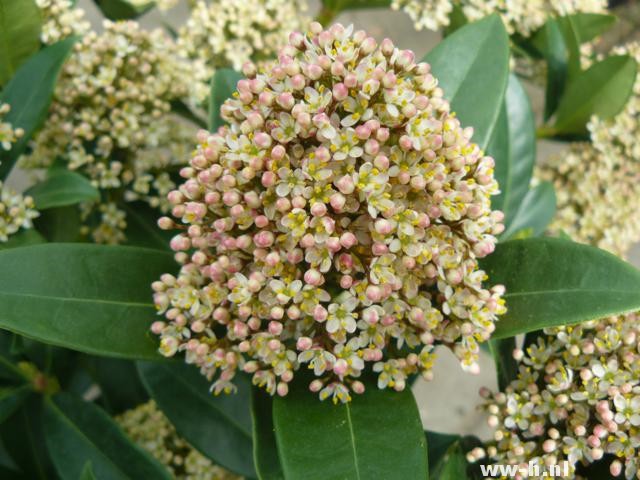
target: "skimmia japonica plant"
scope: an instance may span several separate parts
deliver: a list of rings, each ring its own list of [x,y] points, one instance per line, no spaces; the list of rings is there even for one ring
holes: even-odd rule
[[[321,5],[275,0],[94,0],[103,18],[93,26],[73,0],[0,0],[0,471],[2,478],[61,479],[477,479],[495,464],[519,467],[515,478],[545,478],[545,467],[562,463],[569,478],[639,478],[640,448],[640,272],[623,260],[640,239],[640,129],[638,121],[640,45],[632,42],[606,48],[603,38],[616,22],[604,1],[324,0]],[[479,374],[481,355],[493,357],[499,387],[482,389],[475,403],[485,413],[491,433],[481,438],[424,430],[411,385],[432,380],[442,346],[452,351],[465,375]],[[365,25],[338,22],[353,9],[404,10],[417,27],[442,32],[442,40],[423,58]],[[536,144],[542,138],[564,147],[537,162]],[[164,18],[154,30],[143,27],[135,19],[148,13]],[[543,92],[544,104],[535,116],[527,91]],[[173,26],[174,12],[187,13],[185,22]]]

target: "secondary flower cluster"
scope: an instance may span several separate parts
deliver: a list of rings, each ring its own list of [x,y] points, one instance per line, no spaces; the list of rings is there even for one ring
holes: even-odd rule
[[[497,234],[503,230],[501,211],[491,211],[490,196],[499,190],[493,175],[494,161],[471,142],[472,128],[462,128],[426,63],[416,63],[413,52],[396,48],[388,38],[378,45],[367,33],[337,24],[325,31],[315,22],[307,35],[292,33],[289,44],[280,51],[277,64],[265,74],[257,74],[254,64],[247,64],[233,99],[227,100],[220,111],[230,125],[213,134],[201,130],[190,165],[180,172],[186,181],[169,196],[178,225],[166,216],[160,220],[161,227],[184,229],[170,242],[182,267],[177,277],[165,275],[154,285],[156,306],[167,320],[154,323],[152,330],[161,336],[161,353],[170,357],[181,351],[210,378],[221,372],[213,387],[216,391],[232,389],[231,381],[238,368],[253,374],[254,382],[284,396],[296,370],[303,366],[315,372],[310,389],[336,401],[348,401],[350,389],[360,394],[365,387],[358,379],[368,363],[378,375],[378,388],[405,389],[407,375],[419,372],[430,378],[434,341],[450,345],[466,370],[477,371],[478,343],[489,338],[498,315],[505,311],[502,286],[484,289],[485,273],[478,268],[478,259],[493,252]]]
[[[36,5],[41,9],[43,20],[41,32],[41,41],[45,44],[52,44],[64,39],[73,35],[84,35],[90,28],[89,22],[84,19],[84,10],[75,8],[73,0],[36,0]]]
[[[216,465],[215,465],[178,435],[174,427],[158,408],[153,400],[150,401],[120,415],[116,420],[125,432],[135,443],[148,452],[160,462],[168,468],[174,478],[178,480],[233,480],[239,478]]]
[[[9,113],[11,108],[10,105],[5,103],[6,104],[0,104],[0,145],[3,150],[7,151],[11,150],[12,146],[24,133],[23,129],[19,128],[15,129],[11,123],[2,121],[5,116]]]
[[[305,0],[259,0],[255,1],[235,0],[216,0],[210,3],[201,0],[196,3],[186,24],[179,30],[178,43],[182,53],[193,62],[194,74],[193,97],[198,102],[202,102],[209,94],[209,82],[216,68],[229,67],[239,71],[244,63],[250,60],[256,62],[270,60],[276,56],[278,49],[286,43],[289,32],[304,28],[308,21],[304,15],[308,7]]]
[[[556,218],[551,228],[555,230],[562,230],[578,241],[592,244],[624,256],[633,243],[640,240],[640,216],[636,207],[640,199],[640,125],[638,115],[640,108],[640,77],[634,85],[634,91],[623,111],[612,119],[604,121],[594,117],[589,124],[591,143],[572,144],[567,151],[548,159],[538,171],[537,176],[542,179],[552,181],[556,187],[558,207]],[[635,42],[615,49],[613,54],[628,54],[640,62],[640,43]]]
[[[9,237],[17,232],[21,229],[27,229],[32,228],[32,220],[38,216],[38,212],[34,208],[33,200],[30,196],[25,197],[13,191],[7,187],[0,181],[0,243],[8,241]]]
[[[170,114],[171,101],[186,95],[186,67],[177,57],[174,44],[159,30],[149,32],[141,30],[135,22],[105,23],[102,35],[91,32],[85,35],[65,65],[57,85],[47,121],[34,140],[32,153],[22,160],[22,166],[29,168],[48,167],[57,157],[66,161],[69,169],[83,172],[102,193],[103,200],[98,204],[85,206],[86,224],[96,226],[91,234],[97,242],[116,243],[124,240],[125,214],[120,210],[122,201],[142,200],[155,207],[166,205],[166,194],[175,186],[166,170],[186,154],[184,148],[187,129],[181,122]]]
[[[509,33],[516,33],[528,37],[545,23],[550,17],[558,15],[565,15],[578,12],[593,13],[601,13],[607,10],[607,0],[458,0],[393,0],[392,7],[396,9],[401,9],[407,13],[415,23],[416,29],[426,28],[432,30],[436,30],[449,25],[451,11],[458,6],[470,21],[474,21],[496,12],[500,14]]]
[[[484,407],[489,414],[489,424],[495,428],[494,440],[485,451],[495,463],[552,465],[568,459],[572,470],[599,460],[607,453],[616,457],[610,467],[612,475],[618,476],[623,468],[627,480],[636,476],[640,459],[640,356],[637,349],[640,336],[640,319],[636,313],[569,327],[548,330],[523,352],[516,350],[515,355],[520,361],[520,370],[517,378],[501,393],[482,392],[487,399]]]

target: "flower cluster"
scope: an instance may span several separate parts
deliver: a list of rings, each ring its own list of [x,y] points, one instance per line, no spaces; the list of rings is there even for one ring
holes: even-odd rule
[[[23,136],[24,132],[21,128],[14,129],[11,123],[2,121],[4,116],[8,114],[11,108],[10,105],[5,103],[6,104],[0,104],[0,147],[5,151],[11,150],[12,146],[19,138]]]
[[[178,435],[174,427],[165,416],[157,407],[154,401],[150,401],[120,415],[116,420],[125,432],[135,443],[155,457],[158,461],[167,467],[175,480],[235,480],[239,478],[214,464]]]
[[[248,61],[260,62],[273,59],[276,55],[279,48],[286,43],[289,32],[303,28],[308,21],[304,14],[308,8],[305,0],[261,0],[249,2],[242,0],[215,0],[209,4],[201,0],[196,3],[186,24],[180,29],[178,41],[182,54],[194,63],[194,82],[192,95],[196,102],[202,102],[209,93],[209,82],[216,68],[231,67],[239,71],[244,63]]]
[[[449,16],[454,7],[459,7],[470,21],[474,21],[496,12],[500,14],[509,33],[518,33],[524,36],[529,36],[543,25],[553,15],[565,15],[578,12],[595,13],[603,13],[607,7],[607,0],[458,0],[393,0],[392,7],[396,9],[401,9],[411,16],[418,30],[425,28],[433,30],[448,26],[450,21]]]
[[[34,208],[33,198],[27,196],[25,197],[11,190],[0,182],[0,243],[8,241],[9,237],[17,232],[21,229],[27,229],[32,228],[32,220],[39,216],[38,212]]]
[[[578,241],[592,244],[624,256],[633,243],[640,239],[640,216],[636,207],[640,199],[640,122],[637,115],[640,110],[640,77],[634,85],[634,91],[623,111],[610,120],[601,120],[594,116],[589,124],[591,143],[573,144],[568,150],[547,160],[537,173],[538,178],[551,181],[556,185],[558,211],[551,229],[564,231]],[[614,54],[628,54],[640,62],[640,43],[635,42],[613,50]]]
[[[477,371],[478,343],[489,338],[498,315],[505,311],[502,286],[484,289],[485,273],[478,268],[478,259],[493,252],[497,234],[503,230],[501,211],[491,211],[490,196],[499,190],[493,175],[494,161],[471,142],[472,128],[462,128],[426,63],[415,63],[413,52],[396,48],[388,38],[379,45],[364,32],[336,24],[326,31],[314,22],[308,34],[292,33],[289,44],[280,50],[278,64],[263,75],[248,63],[233,99],[227,100],[220,111],[230,125],[212,134],[201,130],[191,164],[180,172],[186,181],[168,196],[178,223],[164,216],[160,227],[184,229],[170,242],[182,267],[178,276],[166,275],[153,285],[157,308],[168,320],[155,322],[151,330],[161,336],[161,352],[168,357],[185,350],[187,362],[195,364],[210,378],[221,371],[213,389],[227,391],[238,368],[253,374],[253,380],[271,393],[286,394],[295,371],[304,365],[316,374],[309,388],[336,401],[348,401],[350,389],[359,394],[365,387],[358,379],[368,363],[378,375],[378,388],[404,389],[408,375],[420,372],[429,379],[434,341],[451,346],[466,370]]]
[[[487,391],[482,392],[487,399],[484,407],[489,414],[489,424],[495,428],[494,441],[487,446],[486,453],[496,463],[552,465],[568,459],[572,470],[599,460],[606,454],[612,454],[617,459],[610,465],[612,475],[618,476],[623,469],[628,480],[637,474],[640,461],[640,357],[638,351],[638,341],[640,337],[640,319],[636,313],[585,323],[579,326],[549,329],[524,351],[517,349],[514,353],[520,364],[518,377],[502,392],[493,395]]]
[[[144,200],[154,207],[166,205],[166,194],[175,187],[167,169],[184,157],[188,129],[182,122],[170,114],[171,102],[187,94],[185,82],[187,68],[178,57],[173,43],[159,30],[149,32],[141,30],[135,22],[104,23],[105,32],[99,35],[93,32],[86,34],[65,65],[56,89],[47,122],[34,139],[31,154],[21,160],[22,166],[28,168],[48,167],[56,158],[63,158],[69,169],[83,172],[102,193],[102,203],[85,206],[86,224],[96,226],[91,234],[97,242],[116,243],[124,240],[123,228],[126,224],[120,205],[121,201]]]
[[[71,0],[36,0],[36,4],[40,9],[42,13],[43,21],[41,33],[41,41],[45,44],[52,44],[64,39],[73,35],[82,35],[89,31],[90,25],[88,21],[84,20],[84,11],[74,7],[74,2]]]

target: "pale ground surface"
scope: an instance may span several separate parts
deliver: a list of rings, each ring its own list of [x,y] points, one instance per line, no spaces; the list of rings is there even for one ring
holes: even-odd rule
[[[438,352],[438,358],[434,370],[434,380],[430,382],[418,380],[414,388],[424,426],[437,431],[466,434],[474,434],[485,438],[490,432],[485,423],[484,417],[476,408],[479,402],[478,389],[484,385],[494,390],[497,384],[491,358],[483,351],[481,358],[481,373],[474,376],[463,372],[453,354],[442,347]],[[430,50],[439,41],[440,35],[430,32],[416,32],[409,18],[404,13],[385,10],[361,10],[341,15],[337,20],[344,24],[354,23],[355,27],[365,29],[378,39],[389,37],[400,47],[413,49],[419,59]],[[178,8],[171,11],[170,17],[165,17],[154,10],[143,17],[142,22],[146,27],[158,26],[165,22],[174,25],[180,25],[187,12]],[[91,0],[78,0],[79,6],[85,9],[90,20],[98,27],[100,23],[100,16]],[[22,172],[16,172],[9,181],[14,188],[21,189],[30,182]],[[558,150],[558,146],[546,141],[538,150],[538,158],[544,158],[550,153]],[[542,104],[541,92],[534,88],[529,88],[536,111]],[[636,248],[630,256],[639,265],[640,248]]]

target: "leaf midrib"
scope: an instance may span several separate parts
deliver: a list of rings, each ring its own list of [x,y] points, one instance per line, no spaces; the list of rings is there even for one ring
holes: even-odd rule
[[[62,297],[50,295],[42,295],[25,293],[5,292],[0,292],[0,297],[4,296],[8,296],[40,299],[45,300],[50,300],[65,303],[78,303],[82,304],[85,303],[107,305],[113,305],[129,307],[153,308],[153,303],[130,302],[111,300],[70,297]]]
[[[561,293],[575,293],[579,292],[588,293],[610,293],[633,294],[640,296],[640,290],[633,290],[629,291],[625,290],[603,289],[590,289],[586,288],[584,289],[564,289],[544,290],[540,290],[517,292],[505,293],[504,298],[509,298],[525,296],[532,295],[532,296],[539,295],[543,295]]]
[[[361,477],[359,467],[357,450],[354,430],[353,427],[353,423],[351,417],[351,406],[347,402],[346,406],[347,422],[349,429],[351,444],[354,460],[354,464],[356,476],[356,480],[361,480]]]

